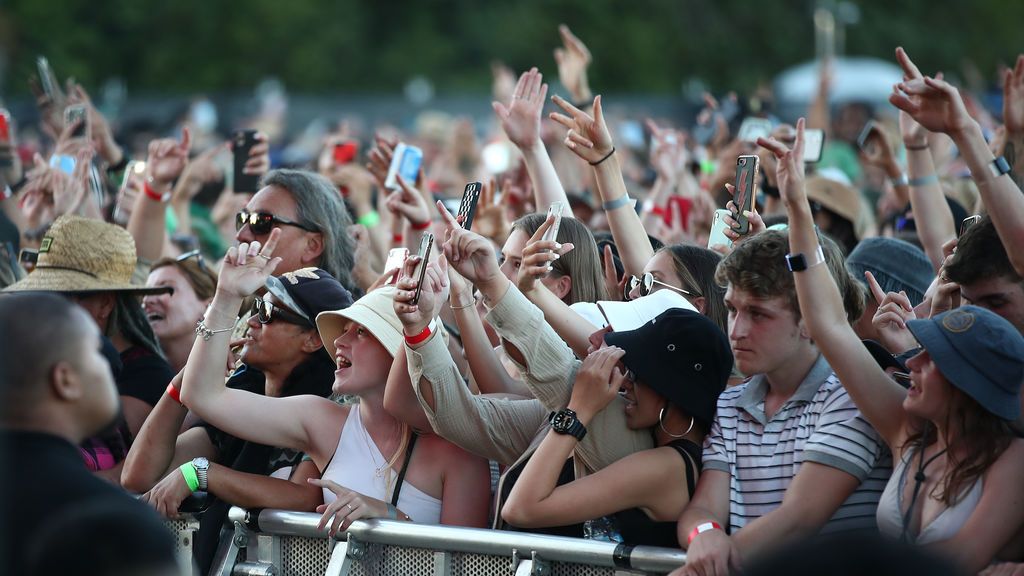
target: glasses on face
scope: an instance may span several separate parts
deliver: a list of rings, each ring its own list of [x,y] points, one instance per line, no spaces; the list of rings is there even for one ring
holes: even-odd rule
[[[317,231],[301,223],[282,218],[267,212],[251,212],[243,210],[236,213],[236,231],[240,231],[245,225],[249,225],[251,232],[255,235],[264,235],[269,234],[275,225],[279,226],[283,225],[294,226],[312,233]]]
[[[639,277],[631,275],[624,287],[624,292],[623,296],[626,301],[631,300],[630,293],[639,286],[639,295],[642,297],[651,294],[654,290],[655,285],[671,289],[691,298],[696,295],[687,290],[664,283],[654,278],[653,273],[646,273]]]
[[[254,299],[251,311],[251,315],[256,316],[259,322],[264,325],[269,324],[276,320],[280,320],[284,322],[306,327],[311,327],[311,323],[308,320],[297,314],[281,307],[275,305],[267,300],[258,297]]]

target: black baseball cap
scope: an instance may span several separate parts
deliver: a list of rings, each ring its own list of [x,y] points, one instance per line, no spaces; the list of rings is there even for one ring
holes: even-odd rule
[[[308,321],[310,326],[315,326],[316,316],[321,312],[345,309],[353,303],[352,295],[340,282],[322,268],[309,267],[267,278],[265,283],[269,293],[273,294],[282,304]]]

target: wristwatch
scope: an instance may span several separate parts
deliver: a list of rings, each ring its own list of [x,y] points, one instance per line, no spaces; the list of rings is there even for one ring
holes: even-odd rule
[[[192,464],[195,468],[199,482],[198,491],[208,491],[208,476],[209,462],[207,458],[203,457],[199,457],[192,460]]]
[[[825,262],[823,251],[820,245],[819,245],[814,256],[815,260],[810,262],[803,253],[787,254],[785,257],[788,269],[792,272],[800,272],[806,270],[811,267],[821,264]]]
[[[573,436],[580,441],[585,437],[587,430],[579,420],[575,411],[566,408],[556,412],[552,412],[549,416],[549,422],[554,432],[561,434],[567,434]]]
[[[988,167],[993,177],[998,177],[1011,172],[1011,168],[1005,157],[999,156],[990,163],[989,162]]]

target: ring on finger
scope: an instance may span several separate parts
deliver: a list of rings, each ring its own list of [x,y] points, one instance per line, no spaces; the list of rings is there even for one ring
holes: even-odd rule
[[[354,509],[353,507],[350,503],[346,505],[349,510],[349,511],[353,511]]]

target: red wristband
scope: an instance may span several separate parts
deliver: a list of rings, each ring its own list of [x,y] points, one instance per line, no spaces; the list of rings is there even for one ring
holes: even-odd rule
[[[697,525],[689,535],[687,542],[688,546],[692,543],[693,539],[698,535],[704,532],[712,530],[719,530],[724,531],[721,525],[716,522],[712,521],[710,522],[705,522]]]
[[[405,335],[405,340],[408,345],[415,345],[424,342],[431,336],[435,328],[435,323],[433,318],[430,323],[419,333],[415,335]]]
[[[428,229],[431,225],[431,221],[427,221],[419,224],[410,223],[410,229],[417,231],[422,231]]]
[[[159,193],[152,188],[148,180],[144,182],[143,189],[144,194],[149,198],[155,201],[160,202],[165,202],[170,199],[170,192],[162,194]]]
[[[669,214],[666,208],[662,206],[655,206],[650,210],[651,214],[664,217]]]
[[[401,234],[394,234],[392,237],[392,242],[395,244],[399,244],[403,243],[405,237]]]
[[[180,390],[173,385],[173,383],[169,383],[166,390],[166,394],[176,401],[177,403],[182,404],[180,397]]]

